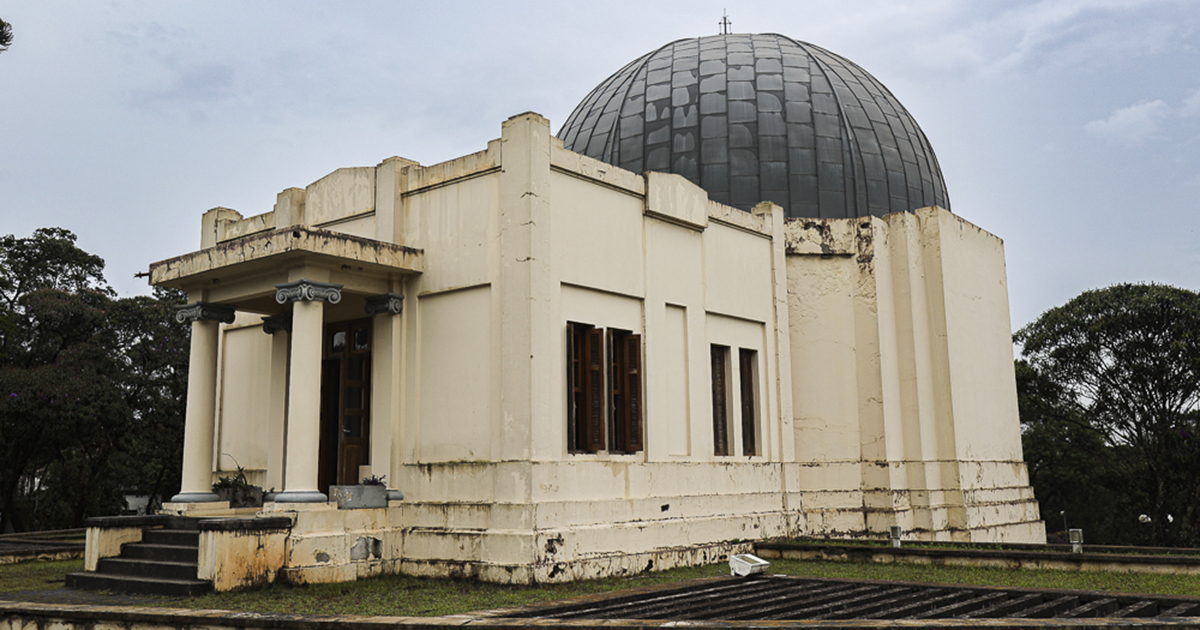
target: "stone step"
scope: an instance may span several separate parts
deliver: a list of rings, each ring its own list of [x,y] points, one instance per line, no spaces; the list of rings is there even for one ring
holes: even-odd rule
[[[175,562],[198,563],[198,546],[167,545],[140,543],[126,543],[122,545],[120,557],[128,559],[150,560],[168,562]]]
[[[198,546],[199,542],[199,532],[195,530],[163,529],[148,529],[143,532],[143,537],[141,542],[145,544],[187,546]]]
[[[176,516],[169,516],[164,529],[171,530],[199,531],[199,518]]]
[[[149,578],[86,572],[66,574],[66,586],[70,588],[89,590],[108,590],[132,594],[142,594],[177,597],[187,597],[205,594],[212,590],[212,582],[195,579]]]
[[[98,563],[96,573],[150,578],[195,579],[197,575],[198,567],[195,562],[177,562],[122,558],[101,558]]]

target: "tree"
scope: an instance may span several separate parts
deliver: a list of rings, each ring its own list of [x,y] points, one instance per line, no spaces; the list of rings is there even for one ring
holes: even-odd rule
[[[1064,305],[1050,310],[1014,335],[1031,367],[1057,389],[1060,408],[1103,437],[1112,457],[1113,470],[1107,478],[1110,487],[1121,488],[1126,518],[1131,525],[1140,513],[1151,517],[1149,542],[1160,545],[1200,545],[1200,441],[1200,293],[1158,284],[1123,284],[1084,293]]]
[[[185,396],[188,328],[174,321],[170,306],[181,299],[177,293],[159,292],[153,297],[116,298],[103,279],[103,260],[76,247],[74,234],[58,228],[38,229],[30,238],[0,237],[0,417],[0,530],[80,526],[86,516],[117,513],[123,506],[123,491],[162,495],[177,489]]]
[[[11,24],[8,23],[1,19],[0,20],[0,52],[3,52],[8,49],[12,42],[13,38]]]
[[[19,345],[29,340],[29,331],[17,330],[22,316],[21,300],[38,290],[51,289],[74,295],[98,293],[108,296],[114,295],[103,277],[104,262],[101,258],[79,249],[75,244],[76,236],[69,231],[59,228],[39,228],[30,238],[19,239],[12,235],[0,237],[0,366],[23,360],[35,360],[36,353],[23,352]]]
[[[1060,387],[1023,360],[1018,359],[1015,366],[1024,455],[1031,484],[1034,488],[1052,541],[1067,543],[1067,528],[1083,528],[1090,542],[1117,541],[1130,527],[1137,528],[1136,520],[1123,529],[1112,508],[1124,498],[1115,473],[1115,455],[1102,432],[1093,427]]]

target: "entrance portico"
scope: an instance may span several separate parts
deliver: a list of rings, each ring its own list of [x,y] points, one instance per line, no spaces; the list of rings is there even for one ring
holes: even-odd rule
[[[274,370],[284,374],[283,392],[272,388],[272,395],[283,395],[282,452],[276,459],[282,470],[269,472],[267,477],[277,479],[283,490],[274,495],[275,503],[321,503],[329,500],[324,491],[331,482],[356,484],[360,464],[387,473],[391,457],[390,427],[382,426],[371,437],[367,412],[371,408],[391,409],[397,392],[391,387],[367,388],[364,379],[371,374],[392,375],[388,354],[357,352],[358,360],[373,361],[356,367],[358,406],[350,408],[356,415],[335,418],[335,431],[324,438],[333,441],[334,465],[346,472],[331,479],[321,479],[322,443],[323,374],[327,323],[371,319],[369,338],[389,348],[397,346],[400,327],[389,320],[402,317],[404,278],[421,272],[422,253],[411,248],[293,225],[225,243],[155,265],[153,282],[189,291],[190,303],[179,308],[176,319],[193,323],[181,493],[170,499],[173,504],[204,504],[220,501],[211,488],[217,461],[219,354],[219,325],[233,323],[238,312],[261,314],[263,333],[286,336],[285,352],[273,353]],[[344,399],[340,383],[334,390],[324,387],[324,395]],[[344,434],[356,447],[348,451],[338,448]],[[354,462],[336,460],[352,456]]]

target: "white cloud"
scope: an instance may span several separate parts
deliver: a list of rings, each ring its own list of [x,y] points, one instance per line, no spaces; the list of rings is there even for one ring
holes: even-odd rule
[[[1140,103],[1116,110],[1106,119],[1093,120],[1085,125],[1085,129],[1091,134],[1103,140],[1118,144],[1131,145],[1141,144],[1157,132],[1160,121],[1170,113],[1170,108],[1159,98],[1153,101]]]
[[[935,3],[939,10],[933,23],[923,14],[925,30],[932,34],[917,39],[915,45],[906,39],[904,45],[916,48],[915,57],[933,69],[956,70],[995,76],[1019,76],[1068,68],[1093,68],[1110,69],[1114,65],[1154,56],[1176,48],[1193,33],[1193,19],[1185,11],[1182,18],[1177,16],[1187,0],[1011,0],[1003,3]],[[896,24],[887,24],[886,28],[895,29]]]
[[[1186,98],[1180,108],[1179,113],[1183,117],[1200,116],[1200,90],[1195,90]]]

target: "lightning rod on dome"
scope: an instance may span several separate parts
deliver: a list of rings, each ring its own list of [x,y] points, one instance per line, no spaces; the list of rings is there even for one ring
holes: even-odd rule
[[[729,34],[729,29],[731,22],[728,18],[727,11],[723,8],[723,17],[719,24],[721,27],[721,34]]]

